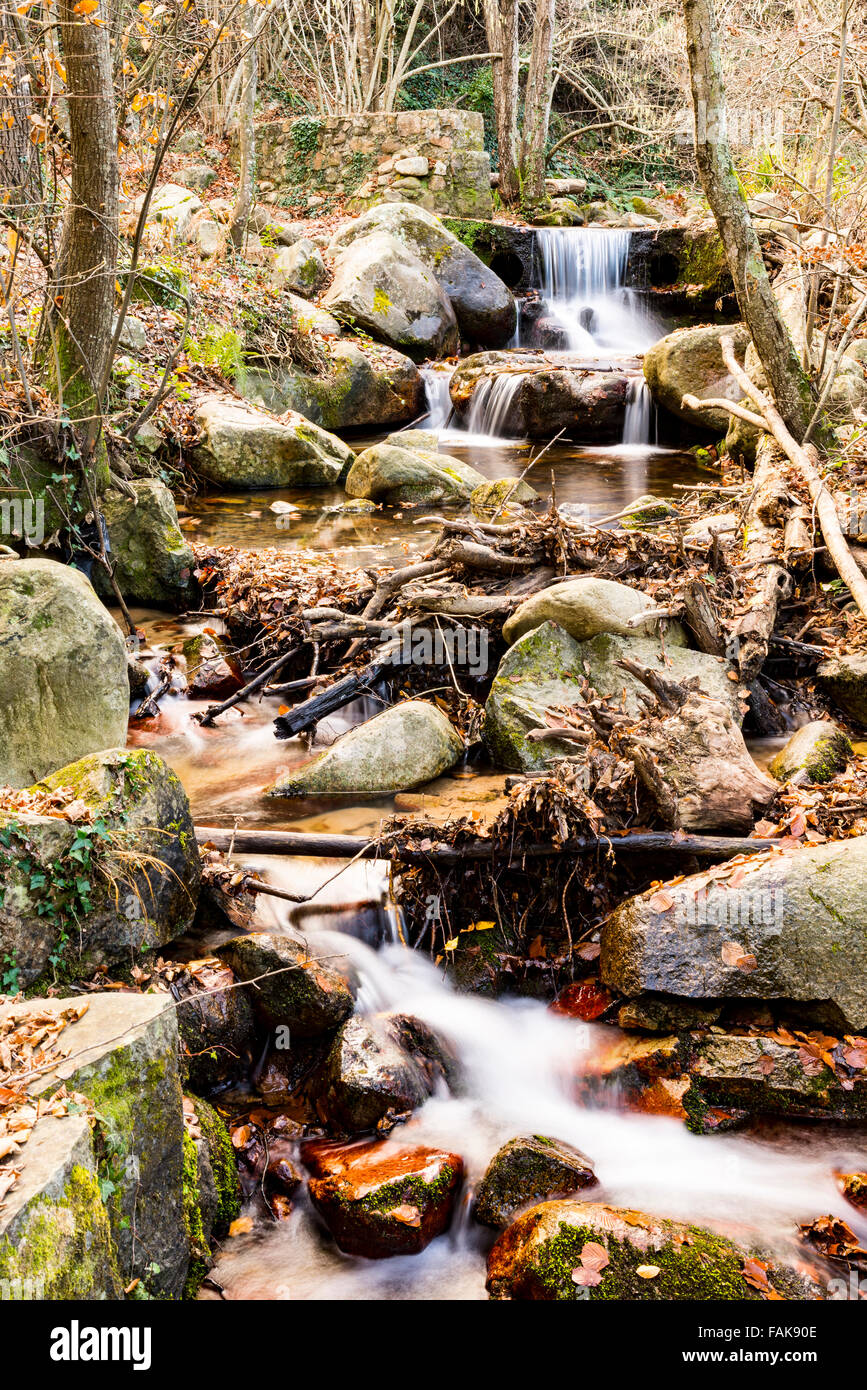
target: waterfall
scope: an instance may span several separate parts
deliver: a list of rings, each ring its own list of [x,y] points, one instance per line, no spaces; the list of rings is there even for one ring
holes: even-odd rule
[[[622,442],[628,445],[637,445],[656,444],[658,435],[656,407],[649,388],[643,376],[637,376],[630,381],[627,399]]]
[[[436,431],[445,428],[453,410],[450,394],[450,384],[454,371],[452,367],[438,367],[426,366],[421,369],[421,375],[423,380],[427,410],[427,418],[424,423],[424,428]]]
[[[640,354],[659,339],[662,330],[641,302],[640,297],[624,283],[631,235],[628,229],[576,228],[540,228],[537,232],[538,261],[540,270],[540,290],[546,317],[562,330],[568,350],[597,353],[600,349],[625,354]]]
[[[466,422],[469,433],[497,437],[508,437],[509,412],[515,396],[526,378],[526,373],[510,371],[483,378],[473,392]]]

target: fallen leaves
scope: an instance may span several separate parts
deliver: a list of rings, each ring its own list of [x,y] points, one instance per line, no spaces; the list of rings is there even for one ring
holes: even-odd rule
[[[602,1272],[610,1263],[608,1254],[604,1246],[596,1242],[587,1242],[583,1248],[580,1257],[581,1264],[572,1270],[572,1280],[577,1285],[585,1287],[594,1287],[602,1282]]]

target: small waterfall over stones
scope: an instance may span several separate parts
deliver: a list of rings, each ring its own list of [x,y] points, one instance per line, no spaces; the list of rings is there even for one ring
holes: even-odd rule
[[[579,228],[540,228],[537,233],[537,249],[543,314],[533,327],[533,336],[560,334],[562,348],[587,353],[602,351],[630,354],[641,353],[660,337],[662,330],[642,304],[639,296],[625,284],[631,234],[628,229]]]

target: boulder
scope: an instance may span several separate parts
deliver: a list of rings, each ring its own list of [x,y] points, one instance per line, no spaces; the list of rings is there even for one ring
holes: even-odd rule
[[[346,1144],[315,1141],[304,1146],[303,1157],[310,1174],[309,1187],[310,1199],[341,1249],[347,1254],[369,1258],[417,1254],[448,1228],[463,1173],[462,1157],[445,1150],[407,1146],[381,1141]]]
[[[804,772],[805,780],[816,783],[825,783],[845,769],[848,760],[852,755],[852,746],[845,732],[832,722],[823,720],[811,722],[797,730],[769,764],[769,773],[780,782],[787,782],[797,773]]]
[[[385,202],[375,206],[335,234],[330,249],[336,254],[354,242],[377,231],[385,231],[409,249],[432,274],[450,301],[463,338],[471,343],[494,348],[505,346],[513,337],[516,325],[516,308],[513,296],[497,275],[433,214],[411,203]]]
[[[236,977],[230,967],[215,957],[209,957],[173,971],[169,988],[172,996],[181,1004],[177,1011],[182,1065],[189,1085],[196,1092],[207,1091],[226,1081],[240,1079],[248,1073],[250,1056],[257,1050],[257,1033],[249,992],[236,987]]]
[[[269,370],[245,367],[244,392],[248,400],[279,413],[288,407],[328,430],[391,425],[415,419],[423,408],[424,386],[419,370],[411,359],[393,349],[352,338],[345,338],[327,343],[327,369],[319,375],[294,367]],[[318,324],[318,311],[313,311],[316,318],[310,323],[319,333],[332,330]],[[322,319],[330,320],[335,333],[339,331],[338,322],[323,314]],[[305,320],[298,314],[297,322]]]
[[[580,577],[553,584],[533,595],[518,607],[503,625],[503,637],[510,645],[530,630],[546,622],[555,622],[577,641],[584,641],[602,632],[610,632],[628,636],[653,636],[659,623],[650,622],[636,626],[629,626],[629,620],[656,605],[645,594],[624,584],[593,577]],[[666,644],[686,646],[686,638],[680,624],[666,624]]]
[[[258,204],[253,207],[249,222],[250,229],[266,242],[276,246],[290,246],[304,237],[303,231],[288,220],[288,214],[282,209],[262,204]]]
[[[184,1298],[193,1298],[212,1263],[210,1256],[212,1241],[226,1235],[231,1224],[240,1213],[241,1195],[238,1168],[230,1134],[225,1123],[215,1109],[200,1097],[184,1096],[184,1223],[190,1240],[190,1259],[184,1291]]]
[[[109,536],[111,555],[116,564],[115,577],[126,601],[147,605],[180,608],[187,606],[194,599],[196,586],[193,574],[196,562],[190,545],[180,530],[175,502],[169,488],[160,479],[148,478],[133,482],[135,498],[114,489],[107,491],[102,505]],[[110,587],[98,568],[94,571],[98,590],[109,602],[114,601]]]
[[[0,784],[22,787],[88,753],[125,742],[129,702],[126,650],[121,632],[81,572],[47,559],[0,561],[0,684],[4,693],[0,709]]]
[[[354,995],[345,970],[341,970],[339,961],[319,962],[308,946],[291,938],[265,933],[252,933],[232,940],[218,948],[217,955],[228,964],[238,979],[258,981],[250,994],[254,1010],[268,1028],[288,1027],[291,1034],[301,1038],[316,1037],[337,1027],[353,1013]],[[263,979],[270,972],[280,972]]]
[[[522,1208],[550,1198],[566,1196],[583,1188],[595,1185],[597,1180],[590,1160],[578,1150],[565,1142],[544,1136],[533,1135],[514,1138],[504,1145],[492,1158],[476,1190],[473,1205],[473,1217],[483,1224],[500,1229],[507,1227]]]
[[[453,504],[467,500],[475,488],[486,482],[483,475],[469,465],[454,457],[435,453],[435,442],[429,445],[431,452],[387,443],[374,445],[358,454],[346,479],[347,495],[396,505],[413,502]]]
[[[763,1301],[766,1295],[745,1264],[752,1252],[699,1226],[685,1225],[637,1211],[561,1199],[540,1204],[522,1215],[498,1238],[489,1255],[487,1286],[492,1298],[538,1301]],[[768,1285],[780,1298],[820,1298],[818,1286],[783,1266],[762,1251],[762,1271],[766,1271]]]
[[[392,235],[383,231],[359,238],[337,254],[333,281],[323,299],[324,307],[346,321],[417,360],[450,355],[458,350],[459,342],[457,322],[450,302],[432,274],[417,257]]]
[[[589,370],[587,360],[562,356],[554,362],[541,363],[538,356],[488,352],[463,359],[451,379],[450,392],[455,411],[472,431],[493,433],[501,436],[551,439],[552,434],[562,431],[585,442],[618,443],[622,440],[625,415],[633,376],[611,363],[610,369]]]
[[[237,657],[220,638],[206,632],[184,641],[183,654],[187,667],[187,693],[192,698],[224,699],[240,690],[244,684],[243,669]]]
[[[214,395],[201,398],[196,405],[195,418],[201,437],[191,453],[195,465],[207,480],[221,486],[248,489],[333,485],[339,480],[354,458],[353,451],[340,440],[294,412],[288,412],[280,419],[237,400]]]
[[[206,218],[197,222],[195,230],[195,241],[201,256],[206,259],[216,256],[223,250],[225,243],[224,233],[219,223],[212,218]]]
[[[583,669],[591,685],[599,695],[623,702],[623,708],[637,719],[642,714],[644,707],[638,696],[647,689],[628,672],[621,669],[619,662],[625,658],[631,659],[678,683],[698,678],[698,688],[701,693],[730,707],[734,721],[739,726],[744,718],[740,705],[739,684],[728,679],[728,668],[725,663],[714,656],[665,641],[665,662],[660,659],[661,646],[659,640],[642,637],[628,637],[608,632],[599,634],[581,645]]]
[[[326,281],[328,273],[320,251],[314,243],[304,237],[277,251],[273,262],[272,283],[279,289],[285,289],[304,298],[313,298]]]
[[[146,223],[154,223],[169,227],[178,240],[185,240],[193,216],[201,210],[203,205],[196,192],[179,184],[166,183],[156,189],[151,200]],[[134,210],[138,216],[143,205],[144,194],[134,202]]]
[[[309,796],[353,793],[363,795],[375,795],[409,789],[433,780],[453,766],[463,755],[464,743],[445,715],[432,702],[408,700],[385,710],[363,724],[351,729],[312,761],[287,772],[267,791],[269,796]]]
[[[785,1000],[806,1014],[820,1004],[831,1019],[854,1033],[867,1027],[867,946],[862,926],[861,887],[867,864],[867,837],[861,836],[782,854],[756,855],[743,864],[736,888],[703,874],[691,876],[664,891],[635,896],[621,905],[602,929],[601,974],[604,983],[630,997],[650,990],[682,998]]]
[[[185,188],[200,194],[208,189],[217,177],[216,171],[209,165],[205,163],[199,163],[186,166],[177,171],[178,182]]]
[[[201,871],[198,850],[186,795],[175,773],[153,752],[116,749],[90,756],[57,771],[32,790],[41,794],[68,788],[74,795],[75,819],[21,812],[0,816],[8,845],[0,849],[6,887],[0,911],[0,953],[12,961],[24,986],[50,971],[74,976],[91,973],[97,965],[127,966],[144,952],[185,933],[194,919]]]
[[[817,685],[842,711],[861,724],[867,724],[867,651],[857,651],[841,654],[820,665],[816,670]]]
[[[511,478],[504,478],[485,482],[476,487],[470,495],[470,504],[473,514],[481,519],[489,519],[496,515],[514,515],[520,513],[524,504],[531,503],[539,499],[539,494],[528,484],[522,480]]]
[[[684,395],[740,401],[743,393],[741,388],[725,367],[720,346],[721,337],[728,335],[734,337],[736,359],[743,362],[749,340],[747,330],[740,325],[703,325],[678,329],[664,337],[644,354],[644,374],[655,400],[674,415],[706,430],[725,434],[731,417],[721,409],[695,411],[682,404]]]
[[[387,1126],[397,1118],[423,1104],[435,1091],[439,1077],[429,1064],[430,1059],[411,1054],[403,1045],[406,1038],[405,1026],[390,1015],[367,1018],[354,1017],[343,1023],[326,1060],[321,1107],[329,1122],[345,1133],[356,1134]]]
[[[828,1051],[834,1042],[823,1038],[824,1057],[819,1057],[809,1044],[802,1048],[794,1039],[788,1045],[774,1036],[725,1033],[721,1029],[701,1036],[686,1050],[690,1086],[683,1098],[688,1128],[697,1133],[712,1130],[717,1111],[721,1109],[750,1116],[766,1116],[784,1119],[825,1119],[843,1122],[862,1121],[867,1117],[867,1069],[862,1068],[849,1076],[845,1056],[860,1053],[857,1048],[850,1051],[842,1039],[833,1057]]]

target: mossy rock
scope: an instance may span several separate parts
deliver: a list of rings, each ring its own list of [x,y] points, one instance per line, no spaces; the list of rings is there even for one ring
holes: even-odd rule
[[[287,1027],[291,1037],[315,1037],[335,1029],[354,1011],[354,996],[345,962],[322,963],[301,944],[289,938],[263,933],[255,933],[230,940],[218,949],[219,957],[226,961],[240,980],[257,980],[257,985],[250,990],[254,1010],[268,1028]]]
[[[108,531],[112,558],[116,565],[115,578],[127,602],[179,609],[193,602],[197,587],[193,575],[196,563],[192,549],[180,530],[174,498],[166,485],[158,479],[142,479],[133,484],[134,498],[113,489],[104,496],[103,511]],[[112,590],[97,568],[96,575],[97,588],[102,597],[113,601]]]
[[[394,505],[412,502],[454,504],[466,501],[474,490],[485,482],[483,476],[475,469],[455,457],[384,443],[375,445],[361,452],[356,458],[346,479],[346,492],[351,497],[359,497]]]
[[[499,1229],[506,1228],[521,1209],[549,1198],[566,1196],[581,1189],[595,1185],[596,1177],[590,1160],[576,1148],[562,1141],[541,1135],[515,1137],[504,1145],[492,1158],[476,1190],[473,1206],[473,1217],[481,1223]]]
[[[824,783],[829,781],[838,773],[844,770],[853,752],[851,742],[843,730],[829,721],[813,721],[797,730],[771,762],[768,769],[771,776],[782,782],[788,782],[796,773],[803,772],[806,780],[815,783]]]
[[[523,504],[531,503],[538,500],[539,494],[523,480],[511,478],[504,478],[483,483],[474,489],[470,497],[470,504],[473,514],[484,520],[503,511],[507,514],[520,512]]]
[[[575,1201],[554,1201],[541,1204],[523,1215],[500,1236],[489,1254],[487,1286],[492,1298],[540,1301],[748,1301],[761,1302],[765,1295],[745,1279],[745,1264],[752,1252],[709,1230],[631,1211]],[[769,1285],[783,1298],[820,1299],[819,1287],[765,1255]],[[596,1283],[575,1281],[583,1274],[581,1255],[586,1246],[603,1247],[608,1260]]]
[[[240,1211],[241,1199],[239,1176],[229,1131],[217,1111],[202,1098],[187,1096],[186,1109],[192,1112],[192,1125],[185,1129],[183,1137],[183,1200],[184,1224],[190,1244],[190,1259],[184,1291],[185,1298],[194,1297],[211,1264],[211,1249],[214,1239],[225,1235]]]
[[[620,524],[623,529],[630,530],[638,530],[648,523],[662,520],[677,515],[677,509],[667,500],[652,494],[642,494],[628,505],[624,515],[620,519]]]

